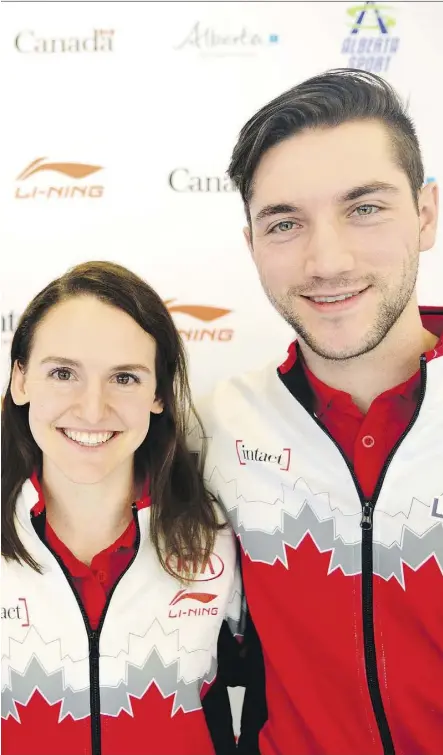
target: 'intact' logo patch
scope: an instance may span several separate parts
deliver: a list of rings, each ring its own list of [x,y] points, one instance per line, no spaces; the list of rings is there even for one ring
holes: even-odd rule
[[[269,453],[257,448],[247,448],[242,440],[236,440],[236,450],[237,456],[240,466],[245,466],[248,464],[256,462],[263,463],[274,464],[282,471],[289,471],[291,459],[291,448],[286,448],[280,449],[273,453]]]

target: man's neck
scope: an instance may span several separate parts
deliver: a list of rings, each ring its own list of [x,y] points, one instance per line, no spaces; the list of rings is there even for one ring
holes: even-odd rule
[[[124,532],[132,517],[131,503],[135,499],[132,464],[123,469],[118,469],[103,480],[94,484],[78,484],[69,480],[51,462],[44,459],[43,463],[42,486],[45,498],[47,521],[60,539],[82,562],[89,563],[96,554],[110,545]]]
[[[353,402],[365,414],[376,397],[388,390],[405,382],[418,371],[420,355],[434,347],[438,340],[436,336],[423,328],[418,312],[416,320],[408,326],[400,318],[383,341],[373,350],[359,357],[338,361],[328,360],[316,354],[302,341],[300,347],[307,366],[316,377],[329,386],[351,395]]]

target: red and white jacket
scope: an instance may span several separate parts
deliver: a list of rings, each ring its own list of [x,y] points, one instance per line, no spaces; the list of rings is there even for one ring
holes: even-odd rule
[[[222,622],[226,618],[233,632],[237,631],[241,608],[239,575],[236,571],[236,543],[230,529],[220,531],[213,554],[207,564],[196,571],[194,581],[186,585],[166,573],[160,566],[149,537],[149,507],[139,510],[133,506],[137,532],[136,556],[110,594],[97,631],[91,631],[77,597],[61,565],[37,534],[31,520],[31,511],[38,501],[38,492],[28,479],[17,500],[16,521],[19,537],[28,551],[44,570],[40,575],[27,566],[2,562],[2,752],[6,755],[197,755],[211,755],[214,751],[200,700],[217,675],[217,640]]]
[[[220,383],[211,399],[198,406],[209,443],[206,470],[208,486],[227,508],[241,544],[244,588],[250,616],[262,646],[266,687],[267,717],[259,737],[260,755],[441,755],[443,751],[443,348],[421,361],[421,392],[417,409],[407,430],[389,456],[371,501],[366,500],[347,460],[299,393],[290,392],[275,364],[261,371]],[[443,311],[440,326],[443,333]]]

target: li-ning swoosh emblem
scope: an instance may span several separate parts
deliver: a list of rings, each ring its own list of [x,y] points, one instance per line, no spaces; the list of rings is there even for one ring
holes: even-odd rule
[[[197,601],[203,603],[208,603],[215,599],[218,595],[213,594],[194,592],[189,592],[186,590],[181,590],[173,599],[170,603],[170,605],[174,605],[183,600],[188,599]]]
[[[230,313],[232,310],[203,305],[173,305],[172,302],[176,300],[172,299],[164,302],[170,313],[180,313],[185,314],[205,322],[211,322]]]
[[[24,180],[28,178],[32,175],[44,171],[53,171],[58,172],[75,179],[84,178],[102,169],[102,166],[91,165],[89,164],[64,162],[63,163],[49,162],[43,162],[48,158],[40,158],[30,163],[25,169],[17,178],[17,180]]]

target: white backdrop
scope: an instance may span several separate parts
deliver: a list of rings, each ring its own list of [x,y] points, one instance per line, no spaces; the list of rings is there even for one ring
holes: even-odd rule
[[[272,97],[315,73],[341,66],[363,67],[382,73],[407,99],[421,139],[427,177],[438,179],[443,173],[441,138],[442,101],[441,97],[443,4],[435,2],[391,2],[387,4],[335,2],[313,2],[33,3],[2,4],[1,35],[2,73],[1,207],[2,291],[2,382],[7,378],[8,347],[15,321],[25,305],[46,283],[76,263],[90,259],[107,259],[123,263],[147,279],[175,309],[174,316],[189,347],[192,383],[196,392],[209,390],[216,379],[253,368],[285,352],[291,334],[266,301],[241,235],[244,218],[240,197],[224,178],[232,147],[245,120]],[[435,248],[422,257],[419,281],[419,301],[428,305],[443,304],[443,242],[441,232]]]

